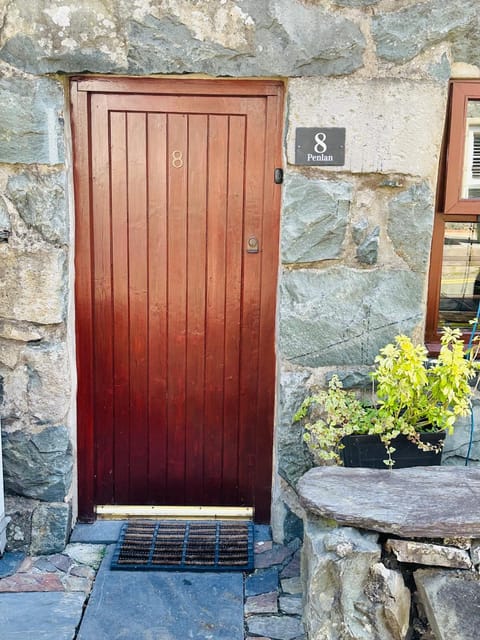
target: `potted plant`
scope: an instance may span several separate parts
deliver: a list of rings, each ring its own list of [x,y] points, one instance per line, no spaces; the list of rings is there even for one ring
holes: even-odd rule
[[[295,421],[306,419],[304,438],[317,461],[329,461],[350,466],[412,466],[416,464],[439,464],[445,433],[452,433],[457,417],[469,413],[473,390],[470,383],[478,368],[478,363],[467,354],[459,330],[447,328],[443,332],[440,351],[436,361],[430,363],[424,345],[416,345],[405,335],[398,335],[393,342],[382,348],[375,360],[375,368],[371,375],[375,388],[370,402],[363,401],[352,391],[344,390],[338,376],[332,377],[327,390],[321,390],[305,399],[295,417]],[[372,445],[381,458],[372,459],[367,449]],[[365,445],[365,436],[369,436]]]

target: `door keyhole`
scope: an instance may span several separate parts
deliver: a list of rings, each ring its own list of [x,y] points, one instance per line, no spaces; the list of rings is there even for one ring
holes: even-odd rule
[[[257,238],[253,236],[248,239],[247,244],[247,253],[258,253],[259,251],[259,242]]]

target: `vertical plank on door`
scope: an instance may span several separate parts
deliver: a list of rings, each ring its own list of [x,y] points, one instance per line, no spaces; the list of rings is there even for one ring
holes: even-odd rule
[[[166,143],[167,131],[165,114],[149,113],[148,118],[148,224],[149,232],[148,249],[149,293],[148,326],[149,353],[148,372],[148,418],[150,433],[150,446],[148,454],[149,481],[148,488],[148,501],[153,504],[168,504],[166,471],[168,451],[167,426],[167,282],[167,172]]]
[[[187,279],[187,325],[186,378],[186,472],[187,504],[202,504],[204,493],[204,418],[205,346],[206,272],[206,222],[207,200],[207,151],[208,119],[207,115],[189,115],[188,140],[188,170]]]
[[[226,245],[226,206],[228,194],[227,169],[228,147],[228,117],[212,115],[209,118],[208,160],[208,201],[207,224],[207,274],[205,360],[205,441],[204,484],[206,497],[210,504],[219,504],[222,492],[223,452],[224,425],[223,420],[225,328],[225,290],[226,286],[225,273]]]
[[[264,100],[255,102],[256,107],[249,115],[246,144],[245,210],[243,243],[244,249],[250,237],[257,238],[259,245],[259,253],[247,253],[244,258],[241,330],[240,412],[240,426],[239,459],[241,460],[239,481],[241,505],[251,502],[255,495],[255,467],[263,461],[256,459],[255,445],[256,431],[259,426],[257,422],[258,384],[260,311],[259,307],[261,280],[261,260],[263,244],[262,227],[263,203],[265,115]]]
[[[148,230],[146,210],[147,199],[146,178],[146,160],[147,156],[146,143],[146,115],[142,113],[127,113],[128,190],[129,295],[130,347],[130,502],[135,504],[144,499],[144,490],[148,476],[148,420],[146,402],[147,393],[148,347],[148,301],[147,244]]]
[[[127,179],[127,152],[126,113],[110,112],[111,132],[111,182],[112,216],[111,230],[112,238],[112,276],[113,322],[112,329],[114,366],[113,383],[115,431],[114,446],[114,493],[116,503],[129,504],[130,432],[130,361],[129,338],[129,265],[128,232]]]
[[[96,418],[96,425],[101,425],[101,429],[96,429],[95,455],[97,472],[96,483],[97,500],[101,503],[111,503],[114,497],[113,476],[113,448],[114,434],[112,376],[113,370],[112,325],[113,319],[111,294],[111,224],[109,134],[108,113],[103,95],[92,96],[92,180],[95,186],[92,193],[93,225],[93,284],[94,306],[93,312],[95,357],[94,364],[95,385],[94,390]]]
[[[186,227],[188,150],[187,123],[187,116],[183,114],[169,114],[167,118],[168,208],[168,369],[168,493],[170,501],[176,504],[183,504],[185,491],[185,379],[186,357],[186,243],[187,231]]]
[[[228,146],[228,192],[226,230],[227,244],[225,266],[226,289],[225,312],[225,333],[224,412],[223,423],[225,432],[224,439],[222,504],[238,504],[239,440],[239,387],[240,341],[242,287],[242,265],[244,249],[243,236],[243,218],[245,167],[245,146],[246,120],[244,116],[229,116]]]
[[[93,236],[91,208],[90,169],[89,126],[90,95],[85,92],[78,91],[78,84],[74,81],[71,86],[73,144],[75,151],[74,188],[76,199],[75,234],[76,239],[75,254],[75,275],[77,372],[79,383],[77,395],[78,447],[78,456],[79,472],[78,476],[79,518],[83,521],[91,521],[96,497],[94,479],[95,458],[94,454],[95,444],[94,419],[95,415],[94,396],[94,371],[93,367],[94,351],[93,307],[92,291],[93,282],[91,255]]]
[[[272,326],[276,313],[276,289],[274,285],[277,279],[278,261],[278,242],[271,239],[272,230],[278,231],[278,222],[277,213],[280,207],[280,189],[273,182],[271,173],[264,171],[262,231],[262,278],[260,300],[260,323],[259,338],[260,348],[258,372],[259,380],[257,395],[258,399],[256,421],[258,426],[255,436],[255,456],[257,462],[255,466],[255,501],[258,522],[269,522],[272,479],[272,455],[265,456],[265,451],[272,451],[272,431],[261,427],[263,423],[274,424],[274,411],[276,367],[275,356],[275,337]],[[276,131],[280,129],[281,102],[277,97],[268,96],[266,107],[266,131]],[[280,166],[280,146],[277,136],[268,135],[264,137],[265,151],[265,158],[276,160]]]

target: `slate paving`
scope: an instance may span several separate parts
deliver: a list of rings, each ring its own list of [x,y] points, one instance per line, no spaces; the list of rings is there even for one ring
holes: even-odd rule
[[[247,640],[305,640],[302,618],[303,607],[302,600],[302,585],[300,577],[300,540],[296,539],[286,545],[274,544],[263,531],[263,541],[256,537],[255,552],[255,571],[245,578],[245,628]]]
[[[99,521],[92,525],[77,525],[64,552],[40,557],[24,557],[20,554],[5,554],[0,560],[0,624],[2,640],[45,640],[109,640],[114,637],[135,640],[157,638],[163,640],[183,640],[187,638],[199,640],[305,640],[302,623],[302,586],[300,578],[300,541],[296,539],[284,546],[272,542],[269,526],[255,526],[255,570],[246,576],[241,573],[153,572],[110,571],[110,559],[123,522]]]

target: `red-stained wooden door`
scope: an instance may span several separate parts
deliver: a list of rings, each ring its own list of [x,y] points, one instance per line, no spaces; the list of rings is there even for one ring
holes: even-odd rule
[[[278,252],[279,185],[274,184],[274,170],[281,162],[282,83],[275,82],[240,81],[99,79],[77,78],[71,84],[75,171],[76,225],[76,306],[78,369],[79,517],[89,520],[96,504],[255,506],[257,521],[268,521],[270,504],[275,370],[275,317]]]

